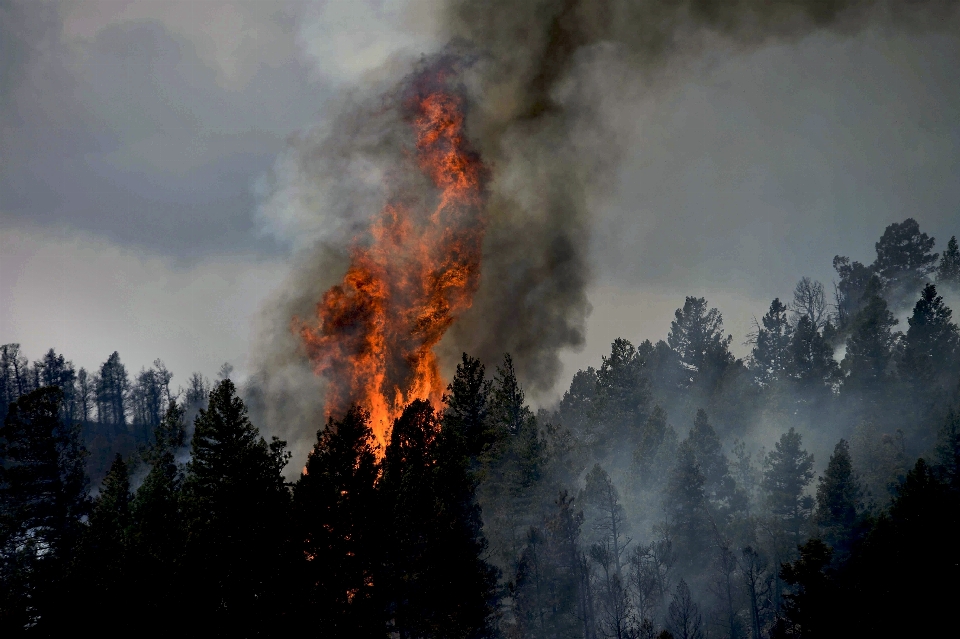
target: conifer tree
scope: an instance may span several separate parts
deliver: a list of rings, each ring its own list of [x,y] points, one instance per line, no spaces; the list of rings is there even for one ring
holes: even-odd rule
[[[478,456],[498,441],[502,434],[497,432],[490,420],[492,383],[485,379],[485,369],[480,360],[463,353],[461,362],[457,366],[456,372],[444,398],[445,403],[444,420],[464,436],[464,444],[471,455]],[[497,402],[494,408],[501,420],[511,421],[518,417],[513,413],[522,412],[522,391],[516,383],[515,375],[508,375],[511,388],[505,389],[498,386]],[[519,395],[521,408],[516,408],[516,400]],[[512,361],[505,363],[512,373]]]
[[[622,556],[629,541],[625,536],[626,517],[624,509],[620,502],[619,492],[610,477],[599,464],[595,464],[585,479],[584,500],[592,519],[593,525],[604,548],[608,550],[609,558],[618,576],[622,574]]]
[[[937,283],[943,286],[951,287],[956,290],[960,288],[960,251],[956,236],[952,236],[949,241],[946,249],[942,255],[940,263],[937,270]]]
[[[789,356],[787,366],[787,375],[802,389],[827,389],[839,376],[839,366],[833,357],[833,349],[822,334],[807,316],[801,316],[794,329],[789,348]]]
[[[56,386],[41,388],[21,396],[10,405],[0,435],[0,627],[10,632],[17,632],[51,614],[55,608],[60,578],[73,559],[82,529],[81,520],[89,507],[83,464],[85,452],[80,442],[79,428],[61,422],[62,391]]]
[[[652,479],[655,469],[655,461],[663,443],[667,432],[667,414],[660,405],[656,405],[646,421],[634,453],[634,459],[641,481],[647,483]]]
[[[306,559],[303,610],[297,611],[303,631],[311,627],[328,637],[372,637],[385,634],[386,625],[374,589],[381,575],[377,574],[381,557],[379,506],[375,488],[379,470],[375,437],[369,425],[369,413],[355,406],[339,421],[330,419],[325,428],[318,431],[317,441],[308,457],[304,471],[294,488],[294,502],[299,540],[303,540],[303,555]]]
[[[772,301],[768,311],[761,320],[762,325],[757,327],[756,337],[752,354],[753,366],[755,378],[760,385],[766,386],[781,379],[789,362],[789,350],[792,330],[787,317],[787,308],[777,298]]]
[[[68,632],[69,620],[109,601],[109,612],[97,617],[94,622],[100,636],[119,636],[128,629],[135,616],[135,603],[140,593],[136,591],[133,570],[130,559],[130,486],[127,465],[117,453],[101,485],[99,494],[95,500],[89,518],[89,523],[82,536],[77,560],[69,576],[68,596],[62,613],[70,611],[74,614],[56,614],[46,621],[60,632]]]
[[[669,527],[676,545],[679,558],[691,567],[701,558],[707,543],[713,537],[704,489],[705,479],[693,447],[688,438],[678,446],[675,465],[670,474],[664,498],[664,505],[667,515]]]
[[[898,322],[889,310],[886,301],[879,294],[880,281],[874,278],[868,287],[863,307],[854,319],[852,331],[847,343],[847,350],[842,365],[849,373],[849,383],[857,389],[878,392],[887,376],[887,370],[892,356],[896,335],[891,331]]]
[[[908,319],[909,328],[904,341],[904,349],[900,367],[902,374],[913,383],[915,391],[926,392],[939,381],[944,379],[954,363],[960,339],[957,325],[951,321],[952,310],[945,305],[934,284],[927,284]]]
[[[710,423],[706,412],[702,409],[698,409],[693,426],[687,440],[693,451],[704,478],[704,491],[710,501],[717,505],[729,505],[729,501],[733,496],[733,480],[729,473],[728,461],[723,452],[719,437]]]
[[[650,395],[649,382],[643,371],[643,361],[634,346],[627,340],[619,338],[612,343],[610,355],[602,357],[602,364],[597,373],[597,413],[607,424],[607,430],[625,427],[627,432],[636,436],[647,414]]]
[[[121,363],[118,352],[114,351],[101,366],[95,384],[98,421],[102,424],[112,427],[115,433],[123,432],[126,428],[130,385],[129,380],[125,366]]]
[[[847,331],[863,305],[868,285],[874,274],[872,268],[855,261],[851,262],[850,258],[838,255],[834,257],[833,266],[840,279],[835,288],[835,296],[836,318],[838,326],[841,331]]]
[[[814,476],[813,465],[814,457],[802,448],[802,437],[791,427],[788,432],[783,434],[767,458],[767,467],[762,484],[767,493],[770,512],[793,543],[794,547],[800,544],[803,538],[813,505],[813,499],[804,494],[807,486]]]
[[[785,563],[781,570],[781,579],[792,587],[790,592],[784,596],[783,616],[773,630],[772,637],[776,639],[791,637],[814,637],[831,636],[830,625],[836,618],[833,608],[836,598],[834,583],[826,571],[831,561],[833,551],[820,539],[811,539],[799,548],[800,557],[793,562]]]
[[[433,637],[485,637],[491,632],[496,571],[482,559],[487,545],[481,531],[480,509],[475,500],[476,478],[470,470],[470,460],[465,450],[463,436],[454,424],[445,424],[426,400],[414,400],[395,422],[386,454],[382,492],[391,516],[387,555],[389,574],[386,579],[389,596],[387,616],[393,620],[391,630],[406,636]],[[436,606],[437,601],[445,601],[445,606]]]
[[[881,278],[885,288],[892,289],[897,293],[912,295],[919,289],[927,275],[935,270],[938,254],[930,253],[936,241],[920,230],[918,222],[911,217],[900,223],[893,223],[888,226],[875,246],[877,257],[871,269]]]
[[[668,625],[673,636],[677,639],[703,639],[704,635],[703,631],[702,616],[699,611],[699,607],[693,600],[688,586],[682,578],[678,583],[668,610]]]
[[[180,597],[178,578],[181,574],[185,539],[184,514],[181,508],[181,491],[184,477],[182,465],[177,462],[177,454],[185,444],[184,409],[175,402],[170,400],[161,424],[155,429],[153,445],[144,456],[149,469],[133,498],[131,507],[132,515],[130,538],[132,570],[136,585],[135,590],[141,598],[141,609],[154,619],[157,628],[173,631],[177,620],[168,616],[166,612],[179,605]]]
[[[289,511],[290,495],[281,473],[290,456],[284,451],[285,443],[275,438],[268,445],[247,417],[246,407],[236,394],[234,384],[228,379],[220,382],[210,393],[208,407],[200,411],[196,419],[191,455],[183,490],[187,537],[185,563],[187,569],[188,601],[194,608],[198,628],[209,629],[216,626],[226,631],[249,634],[257,631],[279,614],[289,582],[288,570],[290,547],[286,540],[290,530]]]
[[[726,369],[733,361],[733,357],[729,352],[729,346],[732,341],[732,336],[724,337],[722,317],[718,310],[714,308],[708,309],[707,301],[703,298],[687,297],[683,308],[676,311],[667,340],[669,346],[677,355],[684,373],[684,387],[688,387],[696,382],[704,389],[712,390],[715,384]]]
[[[833,548],[834,555],[844,559],[848,555],[854,535],[858,514],[861,509],[862,489],[859,479],[854,471],[847,441],[841,439],[835,447],[824,475],[820,479],[816,494],[816,508],[813,519],[819,528],[822,539]]]

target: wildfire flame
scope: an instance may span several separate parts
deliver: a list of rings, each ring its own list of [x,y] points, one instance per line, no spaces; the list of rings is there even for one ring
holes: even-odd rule
[[[349,267],[341,282],[325,292],[316,308],[316,321],[309,324],[295,318],[293,327],[299,334],[316,373],[329,381],[325,407],[328,415],[342,414],[354,402],[370,411],[373,431],[384,449],[391,425],[408,403],[416,399],[426,399],[438,406],[444,387],[434,349],[459,314],[470,307],[479,282],[482,241],[486,225],[484,213],[486,170],[478,156],[469,149],[464,133],[463,98],[448,88],[446,71],[421,74],[413,83],[411,95],[403,105],[412,129],[415,150],[407,156],[434,186],[430,195],[394,192],[379,216],[372,221],[367,238],[354,240]]]

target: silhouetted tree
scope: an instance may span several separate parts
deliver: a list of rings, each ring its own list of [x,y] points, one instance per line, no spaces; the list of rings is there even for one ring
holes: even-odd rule
[[[168,405],[162,421],[155,430],[153,445],[143,456],[149,470],[134,495],[131,506],[130,552],[135,590],[141,601],[137,609],[151,618],[156,630],[172,632],[179,622],[178,618],[169,616],[168,611],[180,605],[180,576],[186,572],[183,565],[186,536],[181,496],[184,475],[182,465],[177,462],[177,457],[185,443],[184,409],[171,400]]]
[[[811,539],[799,548],[800,556],[793,562],[783,564],[780,575],[783,581],[791,586],[791,591],[784,596],[783,617],[779,620],[771,636],[776,638],[791,637],[814,639],[825,636],[833,636],[831,625],[836,617],[833,608],[836,601],[836,589],[826,570],[831,561],[832,551],[824,542],[818,539]]]
[[[787,374],[803,390],[827,389],[839,376],[839,366],[833,357],[833,349],[822,334],[808,317],[802,316],[798,321],[794,329],[789,349],[789,357],[787,367]]]
[[[952,236],[948,243],[947,248],[942,255],[940,263],[937,270],[937,283],[943,286],[951,287],[956,290],[960,288],[960,251],[956,236]]]
[[[678,583],[668,610],[668,624],[672,635],[678,639],[703,639],[702,618],[697,604],[693,602],[689,588],[682,578]]]
[[[765,386],[775,382],[782,378],[789,363],[789,350],[792,330],[787,317],[787,309],[778,299],[774,299],[767,313],[762,317],[761,324],[757,328],[752,355],[754,375],[758,383]]]
[[[797,284],[794,290],[794,298],[790,306],[790,310],[792,317],[792,322],[795,326],[803,317],[808,318],[816,330],[822,330],[828,320],[826,297],[823,285],[818,281],[812,280],[808,277],[803,277]]]
[[[694,425],[689,434],[687,441],[691,447],[704,478],[704,493],[713,506],[714,517],[726,516],[732,508],[736,508],[742,505],[736,494],[736,487],[730,474],[728,461],[723,452],[719,437],[709,421],[707,414],[703,409],[699,409],[695,417]]]
[[[850,324],[860,311],[868,283],[873,275],[872,268],[855,261],[851,262],[849,257],[835,256],[833,260],[833,266],[840,279],[835,286],[835,297],[836,321],[840,329],[845,331],[850,328]]]
[[[130,485],[127,467],[121,456],[117,453],[101,485],[100,491],[93,504],[89,519],[89,524],[83,532],[77,560],[69,576],[69,595],[63,608],[46,622],[60,631],[66,632],[72,619],[86,610],[94,609],[106,602],[110,602],[109,613],[97,616],[95,623],[101,636],[119,636],[128,629],[136,616],[135,608],[137,596],[130,558]]]
[[[850,550],[854,537],[858,515],[862,507],[862,488],[853,467],[847,442],[842,439],[836,445],[824,475],[820,479],[816,494],[816,509],[814,515],[814,521],[819,528],[822,539],[831,546],[836,556],[844,560]]]
[[[444,398],[445,403],[444,420],[464,436],[464,442],[471,455],[478,456],[498,441],[502,434],[495,431],[490,419],[492,383],[484,378],[485,370],[480,360],[463,353],[461,362],[457,366],[456,372]],[[507,413],[507,420],[512,421],[524,416],[515,413],[523,413],[523,395],[514,375],[510,379],[511,388],[505,389],[498,387],[497,412]],[[501,400],[509,400],[510,407],[503,406]],[[516,408],[516,401],[519,397],[520,408]],[[512,360],[509,367],[512,373]]]
[[[78,428],[63,423],[60,417],[63,392],[57,387],[43,387],[20,397],[11,404],[0,432],[0,626],[11,636],[55,613],[61,577],[72,561],[89,505],[83,468],[84,449],[81,445]]]
[[[767,467],[762,484],[767,493],[770,511],[795,546],[800,544],[803,538],[813,505],[813,499],[803,493],[814,476],[812,455],[802,448],[802,437],[791,427],[788,432],[783,434],[767,458]]]
[[[101,367],[95,382],[95,386],[98,421],[102,424],[112,427],[117,434],[125,429],[127,422],[128,398],[130,387],[129,379],[125,367],[120,361],[119,354],[115,351]]]
[[[490,632],[496,572],[481,558],[487,545],[481,531],[480,511],[475,499],[476,479],[471,472],[463,435],[454,424],[444,424],[428,402],[419,399],[409,405],[394,425],[385,459],[383,492],[391,517],[388,557],[390,574],[387,579],[389,595],[388,618],[393,619],[392,630],[403,636],[432,637],[484,637]],[[446,605],[437,607],[436,601],[444,601]]]
[[[909,328],[905,337],[903,355],[900,365],[900,371],[912,384],[915,393],[929,395],[933,392],[947,390],[943,387],[949,378],[952,381],[952,372],[960,340],[957,325],[951,322],[952,312],[944,303],[933,284],[927,284],[908,319]]]
[[[649,382],[644,374],[643,367],[644,363],[634,346],[627,340],[619,338],[612,343],[610,355],[602,357],[602,364],[597,373],[597,412],[612,428],[624,427],[635,437],[647,415],[650,396]]]
[[[913,295],[921,287],[927,276],[935,270],[938,254],[930,253],[936,241],[920,231],[917,221],[910,217],[903,222],[890,224],[885,230],[879,241],[875,245],[877,257],[871,269],[880,277],[885,289],[890,290],[895,295]]]
[[[683,308],[676,311],[671,326],[667,341],[670,347],[677,355],[684,372],[684,386],[689,386],[697,382],[703,388],[711,390],[728,365],[733,362],[733,357],[728,351],[732,336],[723,337],[722,316],[716,308],[708,309],[707,302],[704,298],[687,297]]]
[[[290,495],[281,472],[289,458],[284,442],[275,438],[268,445],[250,422],[244,404],[235,394],[235,388],[231,380],[223,380],[210,393],[208,407],[200,411],[196,419],[191,454],[183,490],[187,537],[185,562],[188,606],[196,628],[211,631],[214,627],[229,634],[253,634],[268,626],[279,615],[288,583],[289,545],[286,540],[290,529],[289,505]]]
[[[594,527],[609,560],[614,567],[618,576],[622,574],[622,556],[630,540],[625,539],[626,514],[620,502],[619,492],[609,476],[600,465],[596,464],[587,475],[585,479],[584,499]]]
[[[705,479],[693,447],[688,439],[681,443],[677,450],[676,462],[669,479],[664,497],[664,505],[667,515],[668,522],[677,551],[686,565],[693,566],[700,559],[712,534],[704,489]]]
[[[886,301],[879,295],[879,282],[875,278],[865,294],[863,307],[852,322],[852,331],[847,343],[847,350],[842,365],[850,373],[847,383],[861,391],[879,392],[883,387],[883,383],[887,376],[896,337],[891,330],[898,322],[888,308]]]
[[[297,540],[303,540],[303,554],[306,559],[305,607],[298,612],[301,629],[312,627],[330,637],[371,637],[385,634],[385,621],[375,596],[382,543],[378,518],[379,505],[375,489],[379,471],[374,434],[369,425],[369,414],[360,407],[352,407],[340,421],[331,418],[325,428],[318,431],[317,441],[308,457],[304,471],[294,488],[294,501],[298,531]]]

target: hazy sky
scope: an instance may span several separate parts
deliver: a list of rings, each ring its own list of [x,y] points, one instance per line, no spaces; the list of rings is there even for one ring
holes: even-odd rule
[[[31,359],[52,346],[79,365],[94,368],[116,349],[132,371],[161,356],[181,383],[195,369],[212,377],[224,360],[245,372],[258,309],[285,276],[297,239],[273,214],[260,211],[260,186],[292,133],[323,121],[327,101],[370,76],[392,54],[430,52],[442,43],[432,2],[332,2],[98,1],[45,2],[0,0],[0,342],[20,342]],[[636,87],[603,103],[632,150],[595,196],[593,311],[585,350],[564,356],[569,371],[596,362],[614,337],[661,339],[685,294],[703,295],[721,309],[739,354],[752,316],[760,317],[773,296],[787,297],[801,275],[832,281],[831,259],[837,253],[872,262],[874,244],[887,224],[914,216],[942,249],[950,235],[960,233],[960,32],[954,20],[936,34],[870,30],[853,38],[822,34],[745,53],[719,50],[654,91]]]

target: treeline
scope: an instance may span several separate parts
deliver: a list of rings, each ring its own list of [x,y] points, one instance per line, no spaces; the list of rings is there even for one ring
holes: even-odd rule
[[[476,363],[466,359],[442,414],[425,401],[413,402],[394,425],[390,443],[380,460],[367,413],[358,407],[322,428],[298,482],[290,485],[281,474],[290,458],[281,440],[265,441],[247,417],[246,409],[229,378],[217,384],[195,419],[188,463],[179,465],[176,454],[186,440],[183,407],[171,401],[143,459],[148,471],[137,490],[131,491],[130,466],[117,454],[95,497],[87,492],[78,428],[62,421],[64,393],[54,385],[37,389],[12,402],[0,433],[3,473],[0,477],[2,584],[0,626],[5,632],[56,635],[72,631],[80,621],[99,635],[124,635],[148,623],[147,633],[197,632],[219,636],[271,636],[305,631],[322,636],[487,636],[493,632],[497,571],[482,559],[484,549],[473,464],[487,437],[484,408],[471,393],[486,387]]]
[[[86,460],[88,474],[98,481],[104,476],[115,454],[130,456],[147,444],[162,421],[170,401],[180,401],[192,416],[205,401],[211,385],[200,373],[192,373],[185,388],[172,389],[171,382],[173,375],[159,358],[149,367],[145,367],[131,379],[117,352],[112,353],[99,369],[91,373],[82,367],[77,370],[71,361],[51,348],[38,360],[31,363],[17,343],[0,345],[0,422],[4,419],[12,403],[35,390],[46,387],[61,388],[60,417],[66,423],[80,425],[81,439],[88,453]],[[229,376],[232,367],[225,363],[221,371],[221,378]]]
[[[148,626],[152,630],[260,637],[302,631],[324,636],[581,638],[586,639],[829,637],[868,634],[935,634],[948,624],[960,577],[960,336],[943,296],[960,294],[960,252],[953,237],[941,256],[913,219],[887,227],[870,266],[838,256],[832,295],[819,282],[801,278],[789,303],[774,299],[750,339],[751,357],[734,358],[720,313],[701,298],[687,297],[665,340],[638,344],[618,338],[598,368],[578,372],[555,410],[530,411],[508,354],[490,375],[479,361],[464,355],[440,408],[414,401],[394,425],[386,451],[378,451],[362,406],[323,425],[296,484],[284,482],[285,443],[261,438],[229,378],[201,396],[166,394],[138,453],[116,457],[96,491],[88,491],[82,421],[74,411],[77,383],[59,385],[41,364],[4,364],[5,420],[0,435],[0,593],[3,630],[57,635],[81,620],[105,635]],[[113,413],[106,390],[96,416],[123,414],[139,428],[128,385],[123,411]],[[817,466],[810,442],[829,456]],[[898,331],[897,314],[906,315],[906,330]]]

